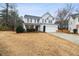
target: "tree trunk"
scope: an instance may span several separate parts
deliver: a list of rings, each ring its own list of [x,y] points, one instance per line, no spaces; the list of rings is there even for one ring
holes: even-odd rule
[[[6,27],[8,24],[8,9],[9,5],[10,4],[6,3]]]

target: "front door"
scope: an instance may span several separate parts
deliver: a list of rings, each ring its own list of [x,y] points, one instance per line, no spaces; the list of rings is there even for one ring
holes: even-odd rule
[[[43,32],[45,32],[45,30],[46,26],[43,26]]]
[[[36,33],[38,30],[38,26],[36,26]]]

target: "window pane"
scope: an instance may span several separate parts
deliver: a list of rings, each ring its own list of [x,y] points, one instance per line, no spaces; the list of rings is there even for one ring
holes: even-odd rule
[[[35,22],[36,24],[36,20],[35,18]]]
[[[50,19],[49,22],[50,24]]]
[[[45,22],[46,24],[46,19]]]
[[[27,18],[27,23],[29,23],[29,18]]]
[[[39,23],[39,19],[37,19],[38,24]]]
[[[44,19],[42,19],[42,23],[44,23]]]
[[[32,19],[30,19],[31,24],[32,23]]]

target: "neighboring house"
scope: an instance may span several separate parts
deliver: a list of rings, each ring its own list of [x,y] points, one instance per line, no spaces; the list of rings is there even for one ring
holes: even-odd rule
[[[54,23],[57,24],[58,24],[58,29],[68,29],[68,20],[58,20]]]
[[[24,19],[26,30],[27,31],[29,29],[35,29],[36,31],[47,32],[56,32],[58,30],[58,26],[55,24],[53,23],[55,23],[55,19],[54,18],[51,14],[47,12],[48,13],[45,13],[42,17],[29,15],[25,15],[23,21]]]
[[[74,14],[70,16],[70,19],[68,23],[68,29],[70,32],[74,32],[74,29],[78,30],[77,31],[78,34],[79,32],[79,14]]]

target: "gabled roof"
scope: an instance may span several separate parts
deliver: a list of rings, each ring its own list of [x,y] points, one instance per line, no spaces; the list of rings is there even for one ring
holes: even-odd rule
[[[73,14],[71,15],[72,17],[79,16],[79,13],[75,13],[77,14]]]
[[[42,18],[38,16],[26,15],[25,14],[24,18],[34,18],[39,19]]]
[[[30,15],[25,15],[24,18],[30,18],[39,19],[46,15],[48,15],[52,17],[53,19],[54,17],[48,12],[46,13],[42,16],[42,17]]]
[[[42,17],[46,15],[48,15],[52,17],[53,19],[54,17],[48,12],[47,12],[43,15],[42,16]]]

